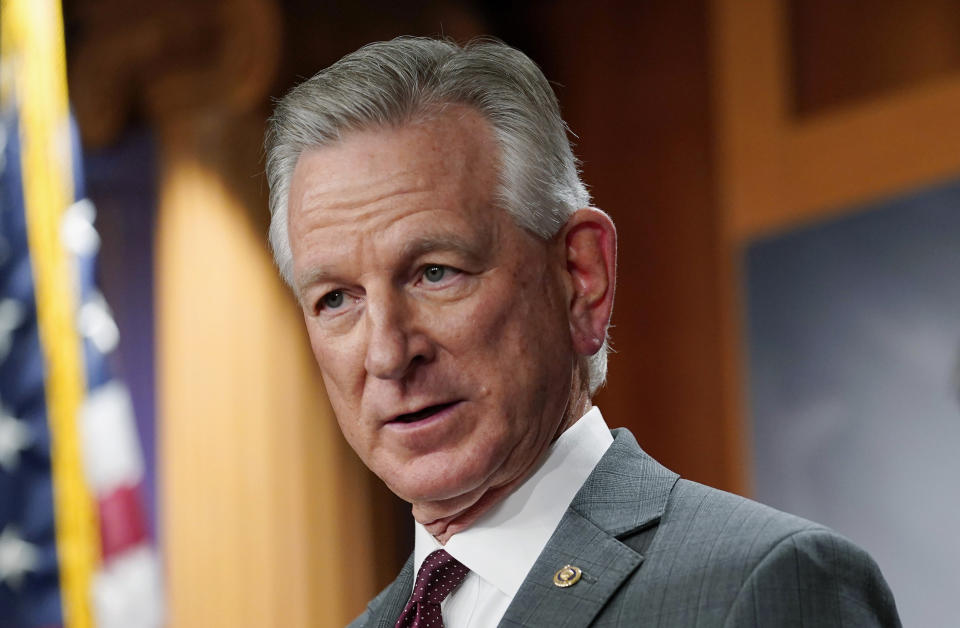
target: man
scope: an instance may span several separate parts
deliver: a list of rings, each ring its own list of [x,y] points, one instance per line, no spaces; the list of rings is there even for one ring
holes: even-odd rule
[[[271,190],[271,241],[280,271],[297,296],[333,409],[346,439],[365,463],[400,497],[410,502],[416,523],[415,551],[394,583],[372,601],[355,626],[818,625],[899,625],[893,599],[875,564],[862,550],[820,526],[685,480],[648,458],[627,430],[609,431],[591,398],[606,376],[606,336],[614,295],[616,233],[609,217],[589,204],[552,90],[539,70],[524,54],[493,41],[460,47],[447,41],[403,38],[362,48],[295,88],[278,104],[268,134],[267,172]]]

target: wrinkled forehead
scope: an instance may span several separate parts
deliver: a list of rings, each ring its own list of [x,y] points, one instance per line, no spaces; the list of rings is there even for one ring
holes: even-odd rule
[[[402,188],[419,189],[438,184],[447,187],[458,184],[474,194],[490,193],[496,184],[496,165],[498,153],[491,126],[481,115],[471,108],[463,106],[452,106],[427,118],[400,126],[370,128],[347,132],[336,144],[307,148],[300,154],[292,177],[288,202],[291,216],[318,206],[335,208],[357,202],[356,196],[375,196],[381,186],[397,185]]]
[[[496,149],[489,124],[470,108],[452,108],[418,124],[353,132],[336,144],[308,150],[301,155],[294,173],[289,199],[290,241],[296,267],[302,268],[305,255],[314,262],[332,247],[341,251],[362,235],[418,237],[421,232],[447,233],[487,231],[493,224],[512,219],[495,204],[497,184]]]

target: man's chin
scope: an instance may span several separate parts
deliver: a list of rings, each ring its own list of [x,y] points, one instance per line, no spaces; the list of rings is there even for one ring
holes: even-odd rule
[[[411,504],[414,517],[417,521],[425,525],[441,519],[448,519],[471,508],[480,501],[488,490],[489,486],[487,479],[478,481],[462,478],[456,479],[450,474],[441,473],[424,482],[410,482],[408,476],[397,487],[388,483],[388,487],[398,496]]]
[[[377,473],[392,492],[412,505],[412,514],[417,521],[425,526],[441,521],[450,521],[489,504],[491,499],[502,494],[501,489],[515,481],[504,477],[504,467],[502,463],[494,465],[489,464],[475,465],[471,461],[490,461],[490,456],[481,451],[459,449],[448,451],[433,452],[427,455],[411,457],[393,466],[384,473]]]
[[[414,518],[432,535],[443,544],[453,535],[467,528],[491,508],[512,491],[513,485],[501,486],[503,487],[489,488],[485,487],[472,492],[463,499],[447,500],[439,502],[414,503],[413,508]]]
[[[486,491],[485,486],[468,489],[454,486],[437,486],[436,489],[443,489],[426,492],[420,491],[414,499],[408,499],[412,506],[412,514],[417,521],[426,526],[436,521],[453,517],[473,507],[484,495]]]
[[[416,516],[418,512],[431,519],[443,518],[460,510],[468,508],[480,498],[492,481],[496,471],[496,466],[491,470],[488,465],[478,466],[464,462],[483,458],[473,452],[454,448],[450,451],[435,451],[424,455],[384,458],[387,464],[373,470],[395,495],[412,504],[417,520],[422,522],[421,517]]]

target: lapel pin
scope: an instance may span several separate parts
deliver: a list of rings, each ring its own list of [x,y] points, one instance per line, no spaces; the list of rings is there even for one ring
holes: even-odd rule
[[[582,573],[581,569],[575,566],[567,564],[555,573],[553,580],[554,585],[561,588],[569,587],[575,584],[581,579]]]

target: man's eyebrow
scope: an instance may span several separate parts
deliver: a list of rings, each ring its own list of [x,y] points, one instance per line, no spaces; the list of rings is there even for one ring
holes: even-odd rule
[[[481,253],[476,244],[472,244],[457,234],[449,233],[418,236],[406,242],[401,249],[401,259],[411,260],[435,251],[455,251],[467,255],[472,261],[480,257]]]
[[[313,269],[304,276],[301,281],[298,282],[298,291],[303,288],[322,282],[335,277],[335,274],[330,267],[324,266],[318,266]]]
[[[306,291],[314,285],[329,282],[335,282],[338,278],[338,274],[332,266],[322,265],[315,267],[308,272],[299,280],[295,280],[294,293],[298,302],[303,300]]]

